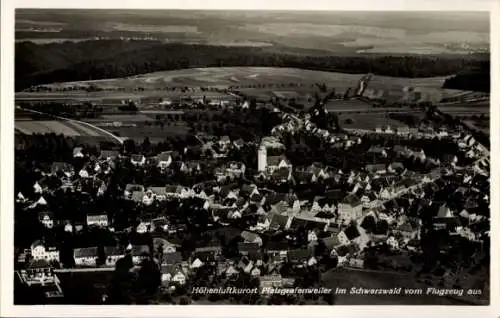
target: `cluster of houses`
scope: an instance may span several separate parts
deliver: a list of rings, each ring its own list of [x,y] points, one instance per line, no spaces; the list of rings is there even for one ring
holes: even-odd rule
[[[360,137],[349,135],[332,135],[327,131],[316,128],[308,119],[304,121],[285,114],[286,123],[273,128],[274,137],[264,137],[257,151],[257,172],[252,181],[245,177],[247,168],[243,162],[228,161],[211,165],[203,161],[188,161],[180,154],[173,151],[164,152],[149,158],[142,154],[123,156],[117,151],[102,151],[97,158],[90,158],[81,147],[74,148],[73,157],[84,160],[83,168],[76,172],[70,164],[54,163],[48,172],[43,172],[43,178],[35,183],[31,195],[18,193],[16,201],[25,204],[26,209],[39,209],[39,220],[48,230],[62,225],[65,231],[78,232],[84,225],[55,218],[45,197],[56,188],[70,189],[98,197],[106,193],[108,176],[112,175],[118,160],[127,160],[138,170],[150,165],[162,173],[198,174],[209,170],[211,179],[191,187],[178,184],[156,186],[137,184],[123,184],[123,198],[145,207],[174,200],[180,201],[197,198],[201,208],[209,212],[213,222],[231,227],[233,221],[248,215],[256,216],[258,221],[240,232],[241,238],[237,247],[240,256],[225,260],[220,243],[197,247],[189,257],[181,253],[182,246],[169,243],[166,239],[177,230],[170,223],[168,215],[143,218],[135,229],[136,233],[163,233],[162,249],[158,256],[157,249],[147,245],[107,246],[101,252],[96,245],[73,249],[74,265],[80,267],[115,266],[118,260],[130,253],[134,265],[139,265],[144,259],[154,255],[162,272],[162,281],[166,284],[185,284],[190,276],[205,265],[212,265],[217,271],[213,274],[235,280],[242,273],[259,278],[262,286],[285,286],[293,281],[293,277],[281,277],[280,269],[284,263],[291,263],[295,267],[316,267],[322,258],[315,253],[317,244],[323,244],[329,256],[338,260],[338,266],[364,267],[363,251],[374,245],[383,244],[394,250],[418,251],[422,223],[419,216],[423,208],[434,211],[432,226],[474,242],[480,242],[486,233],[474,225],[489,219],[481,208],[489,202],[489,159],[478,160],[473,167],[459,167],[458,157],[452,154],[442,163],[426,156],[423,151],[400,146],[369,148],[368,154],[378,158],[396,157],[383,164],[369,164],[356,171],[343,171],[315,163],[305,166],[296,167],[283,155],[267,155],[283,147],[278,138],[281,132],[302,129],[319,136],[331,144],[347,148],[362,142]],[[224,158],[230,149],[241,149],[245,143],[241,140],[232,141],[225,136],[204,143],[200,150],[214,160]],[[23,254],[30,254],[34,261],[60,262],[58,248],[37,241]],[[324,191],[307,198],[293,191],[282,193],[267,189],[265,184],[270,182],[277,185],[291,183],[305,187],[322,184]],[[473,152],[472,158],[485,158],[489,153],[470,136],[460,136],[455,139],[462,152]],[[451,207],[446,202],[434,203],[434,194],[446,188],[455,189],[452,194],[466,199],[460,207]],[[105,214],[88,214],[85,221],[87,227],[99,227],[114,232],[113,221]],[[410,158],[436,167],[430,173],[423,175],[407,170],[401,160]],[[305,233],[305,244],[298,248],[291,248],[299,239],[296,233]],[[285,232],[286,238],[266,241],[262,238]],[[56,178],[59,182],[47,182]]]

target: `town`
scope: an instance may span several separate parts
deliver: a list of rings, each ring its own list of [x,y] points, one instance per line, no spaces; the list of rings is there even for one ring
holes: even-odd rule
[[[336,286],[328,276],[361,272],[404,277],[415,285],[403,287],[488,289],[490,202],[489,147],[483,135],[431,105],[418,106],[426,118],[412,125],[402,126],[379,125],[374,129],[344,128],[338,117],[325,106],[329,97],[343,104],[362,99],[366,76],[350,95],[316,96],[314,105],[308,110],[282,105],[278,98],[263,102],[234,89],[229,92],[233,98],[215,103],[205,98],[158,103],[168,113],[183,110],[182,115],[172,115],[171,122],[196,119],[187,138],[169,137],[159,142],[121,138],[98,145],[79,141],[71,136],[52,134],[16,134],[15,262],[20,302],[30,302],[26,295],[48,299],[68,298],[69,303],[95,304],[168,303],[181,304],[227,303],[238,304],[335,304],[337,296],[332,292],[321,294],[228,293],[192,293],[201,288],[240,288],[266,290],[274,288],[349,288],[353,285]],[[208,133],[201,116],[214,111],[221,112],[227,123],[241,128],[216,127]],[[72,282],[74,275],[106,275],[98,288]],[[15,113],[32,113],[42,109],[23,104]],[[46,107],[43,116],[61,116],[60,112],[47,113]],[[466,301],[481,301],[472,296]]]

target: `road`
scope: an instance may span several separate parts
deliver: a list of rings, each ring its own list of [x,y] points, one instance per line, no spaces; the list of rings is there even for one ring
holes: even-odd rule
[[[98,268],[71,268],[55,269],[54,272],[57,273],[64,273],[91,272],[105,272],[114,271],[114,267],[102,267]]]

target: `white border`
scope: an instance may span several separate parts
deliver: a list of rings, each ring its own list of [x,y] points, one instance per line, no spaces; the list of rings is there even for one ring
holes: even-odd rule
[[[168,2],[145,0],[124,1],[116,0],[88,0],[84,1],[52,0],[37,1],[29,0],[2,0],[1,5],[1,96],[0,119],[1,141],[0,145],[1,163],[0,175],[1,179],[0,208],[1,239],[0,316],[40,317],[44,316],[59,317],[66,316],[81,317],[100,316],[129,317],[142,316],[191,317],[195,316],[218,317],[252,317],[271,316],[294,317],[322,317],[326,316],[357,317],[449,317],[500,317],[500,305],[496,304],[500,300],[499,253],[499,243],[500,235],[495,234],[500,225],[497,213],[500,207],[496,194],[498,187],[499,163],[495,155],[491,159],[492,191],[491,200],[492,229],[491,287],[491,305],[482,307],[456,306],[458,307],[433,306],[273,306],[127,306],[13,306],[13,260],[13,164],[13,105],[14,8],[137,8],[151,9],[155,8],[174,9],[227,9],[300,10],[353,10],[372,11],[376,10],[391,11],[405,10],[432,11],[488,11],[494,6],[491,29],[492,75],[491,112],[491,149],[498,149],[498,132],[500,97],[500,65],[498,60],[500,51],[500,2],[496,0],[354,0],[345,1],[325,0],[292,1],[280,0],[225,1],[177,0]]]

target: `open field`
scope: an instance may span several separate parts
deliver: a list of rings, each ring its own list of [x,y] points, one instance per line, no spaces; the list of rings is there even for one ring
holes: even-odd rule
[[[324,82],[334,86],[341,83],[357,84],[362,75],[308,70],[289,68],[261,67],[209,67],[207,68],[195,68],[171,71],[157,72],[135,76],[127,78],[65,83],[64,85],[76,85],[93,84],[102,87],[116,87],[139,86],[152,87],[164,85],[176,86],[174,84],[190,86],[213,86],[211,85],[230,86],[275,83],[287,83],[291,82],[298,83]],[[398,78],[383,76],[374,76],[373,83],[385,84],[391,86],[408,86],[431,87],[439,88],[447,77],[419,78]]]
[[[102,132],[80,123],[74,122],[65,121],[49,120],[15,120],[15,129],[19,132],[25,134],[32,134],[36,133],[40,134],[51,133],[62,134],[68,136],[83,136],[98,137],[103,135]]]
[[[351,129],[355,129],[374,130],[377,128],[382,128],[388,126],[388,125],[392,128],[403,127],[407,125],[397,120],[393,119],[387,117],[387,114],[383,113],[366,113],[362,114],[340,114],[339,117],[340,124],[342,128]]]
[[[225,88],[232,87],[249,95],[287,98],[304,96],[312,94],[318,90],[314,83],[325,83],[329,89],[334,89],[339,93],[343,93],[349,89],[355,89],[363,75],[297,69],[293,68],[255,67],[212,67],[210,68],[197,68],[150,73],[126,78],[122,78],[77,82],[58,83],[47,85],[55,89],[72,86],[85,87],[93,85],[105,90],[114,90],[121,89],[126,91],[110,92],[106,91],[89,93],[81,92],[16,93],[16,100],[45,99],[86,99],[100,101],[107,99],[123,100],[128,98],[151,100],[162,98],[180,98],[195,95],[200,97],[204,95],[215,98],[228,96],[222,93],[206,92],[196,89],[187,92],[175,91],[164,91],[165,87],[187,87],[191,88],[208,87]],[[365,92],[366,96],[396,101],[404,99],[409,99],[415,101],[430,101],[437,102],[446,97],[454,97],[471,93],[466,91],[446,90],[441,88],[447,77],[417,78],[405,78],[382,76],[374,76]],[[133,91],[142,86],[145,91]]]

